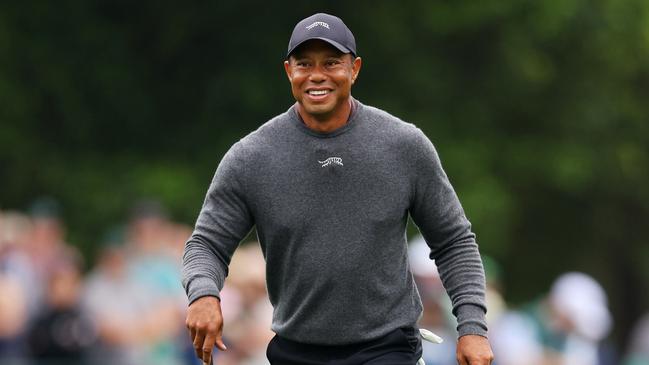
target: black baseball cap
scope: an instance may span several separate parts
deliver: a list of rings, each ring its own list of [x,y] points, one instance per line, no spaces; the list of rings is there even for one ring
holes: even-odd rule
[[[344,53],[350,53],[356,56],[356,45],[354,36],[341,19],[335,16],[323,13],[317,13],[300,21],[295,27],[292,33],[288,46],[287,57],[299,46],[306,41],[314,39],[319,39],[327,42],[339,50]]]

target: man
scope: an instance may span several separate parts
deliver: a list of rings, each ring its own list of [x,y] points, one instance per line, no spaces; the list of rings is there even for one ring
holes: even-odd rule
[[[415,327],[423,308],[407,263],[406,225],[409,214],[425,237],[453,303],[459,334],[457,354],[459,364],[490,364],[492,354],[486,336],[483,269],[474,235],[455,193],[443,171],[433,145],[418,128],[351,97],[351,88],[357,79],[363,61],[357,56],[354,36],[339,18],[325,14],[316,14],[299,22],[292,33],[284,66],[296,104],[232,146],[218,166],[193,233],[186,245],[183,263],[183,283],[190,301],[186,322],[198,357],[209,362],[213,346],[226,351],[222,338],[222,320],[219,297],[232,253],[254,225],[267,263],[267,287],[274,310],[272,329],[277,334],[268,346],[267,355],[272,364],[415,364],[421,355],[421,341]]]

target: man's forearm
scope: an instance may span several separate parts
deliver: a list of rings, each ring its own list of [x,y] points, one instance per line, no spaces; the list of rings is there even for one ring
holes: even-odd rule
[[[460,336],[472,334],[487,336],[485,292],[485,280],[483,267],[477,244],[471,234],[461,241],[457,241],[440,251],[435,260],[443,283],[453,304],[453,313],[456,317],[458,322],[458,332]]]
[[[182,284],[185,289],[187,295],[190,303],[203,296],[214,296],[219,298],[219,293],[223,286],[227,272],[227,264],[222,261],[207,242],[198,238],[194,234],[186,244],[183,256],[182,269]]]

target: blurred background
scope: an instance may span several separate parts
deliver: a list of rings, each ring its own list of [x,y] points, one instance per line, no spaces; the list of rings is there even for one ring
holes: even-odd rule
[[[186,301],[179,280],[180,257],[219,159],[232,144],[293,103],[282,64],[291,31],[297,21],[320,10],[340,16],[354,32],[364,67],[352,95],[419,126],[433,141],[478,237],[490,284],[490,325],[498,364],[649,364],[649,207],[649,2],[644,0],[482,1],[310,1],[276,4],[259,1],[198,1],[189,3],[106,1],[33,1],[0,3],[0,364],[104,363],[109,364],[195,364],[184,324]],[[263,264],[253,232],[242,246],[223,295],[228,353],[216,355],[218,364],[264,364],[265,344],[272,335],[263,279]],[[421,323],[445,335],[446,345],[428,348],[428,364],[449,365],[455,349],[447,302],[434,272],[416,273],[427,311]],[[416,227],[409,227],[409,236],[417,248]]]

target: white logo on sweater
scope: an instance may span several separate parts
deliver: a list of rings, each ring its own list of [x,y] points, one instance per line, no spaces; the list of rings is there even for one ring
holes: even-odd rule
[[[326,28],[329,29],[330,29],[329,24],[324,22],[318,21],[315,22],[308,26],[306,26],[306,29],[310,30],[315,27],[317,26],[321,26]]]
[[[330,157],[323,161],[318,160],[318,161],[322,166],[320,167],[326,167],[332,165],[338,165],[343,166],[342,159],[343,158],[337,157]]]

